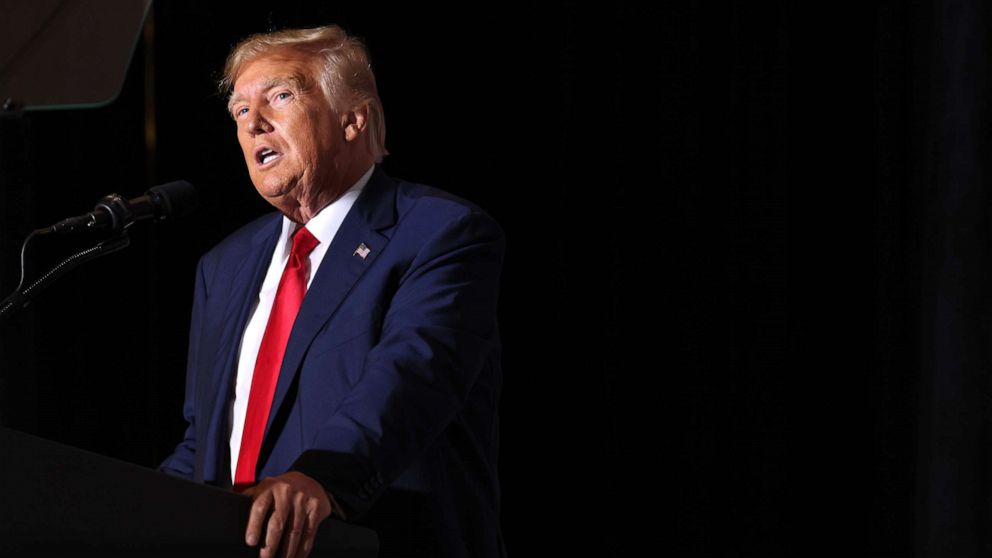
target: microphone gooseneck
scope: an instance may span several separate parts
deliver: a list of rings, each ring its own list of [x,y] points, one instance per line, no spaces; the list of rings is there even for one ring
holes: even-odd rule
[[[150,219],[158,221],[189,214],[196,205],[197,198],[195,189],[189,182],[180,180],[152,187],[142,196],[129,200],[115,193],[105,196],[99,200],[93,211],[82,215],[65,219],[51,226],[50,233],[68,233],[86,230],[107,229],[117,232],[122,231],[136,222]]]

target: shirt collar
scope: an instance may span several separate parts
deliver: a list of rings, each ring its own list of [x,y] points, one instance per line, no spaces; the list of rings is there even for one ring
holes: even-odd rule
[[[331,240],[354,202],[369,181],[375,168],[374,162],[365,173],[343,194],[320,210],[304,225],[323,245]],[[293,232],[298,229],[298,225],[287,217],[283,215],[283,230],[284,238],[291,238]]]

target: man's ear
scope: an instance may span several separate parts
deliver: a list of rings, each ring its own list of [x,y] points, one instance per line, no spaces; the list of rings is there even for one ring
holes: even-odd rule
[[[368,113],[368,102],[342,115],[342,126],[344,130],[345,140],[349,142],[353,141],[358,138],[365,129],[367,125]]]

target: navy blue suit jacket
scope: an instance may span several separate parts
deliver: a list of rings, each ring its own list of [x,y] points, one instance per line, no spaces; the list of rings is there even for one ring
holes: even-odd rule
[[[499,524],[499,487],[497,478],[498,404],[502,376],[496,306],[505,244],[503,229],[475,204],[436,188],[390,178],[378,165],[332,241],[304,299],[288,343],[259,458],[256,479],[298,470],[320,481],[335,497],[351,520],[378,530],[382,556],[505,556]],[[190,335],[184,415],[189,424],[183,440],[159,468],[166,473],[220,486],[231,486],[227,409],[232,396],[239,343],[281,230],[281,213],[271,213],[236,231],[199,260]],[[371,250],[364,259],[354,252],[362,242]]]

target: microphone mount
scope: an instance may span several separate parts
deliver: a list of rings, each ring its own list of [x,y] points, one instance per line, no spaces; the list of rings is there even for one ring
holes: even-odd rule
[[[127,231],[137,221],[151,219],[160,221],[172,216],[180,216],[188,213],[196,206],[196,192],[192,185],[185,181],[176,181],[151,188],[142,196],[129,201],[116,193],[105,196],[99,200],[93,211],[82,215],[65,219],[51,226],[32,231],[23,242],[21,250],[21,281],[13,292],[0,302],[0,323],[6,320],[17,310],[27,306],[38,293],[70,270],[88,261],[126,248],[131,243]],[[32,239],[42,235],[88,230],[103,229],[113,232],[112,237],[68,257],[25,287],[25,264],[27,248]]]

